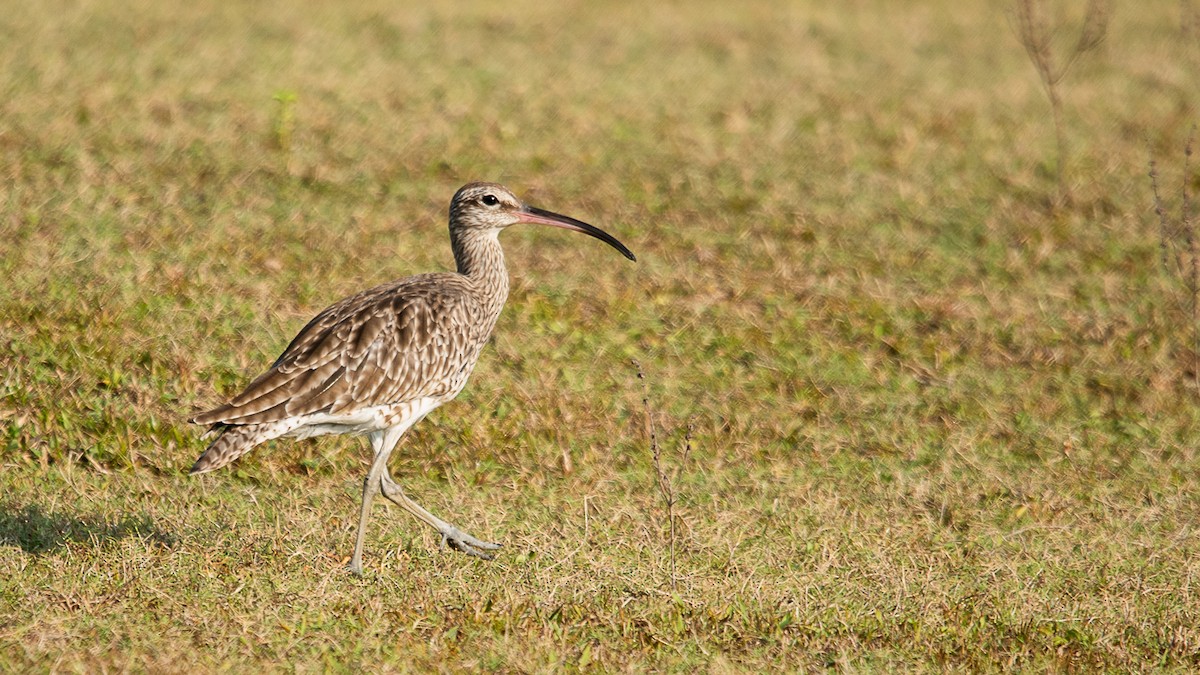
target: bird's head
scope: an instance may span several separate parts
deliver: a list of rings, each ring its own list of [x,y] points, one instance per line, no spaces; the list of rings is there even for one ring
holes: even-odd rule
[[[450,230],[480,230],[497,232],[507,227],[521,223],[541,224],[585,233],[609,244],[631,260],[636,261],[634,254],[618,240],[602,230],[579,220],[527,205],[508,189],[496,183],[476,182],[462,186],[454,196],[450,205]]]

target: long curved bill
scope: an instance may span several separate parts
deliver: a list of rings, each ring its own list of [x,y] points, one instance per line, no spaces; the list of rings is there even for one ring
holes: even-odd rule
[[[636,261],[636,257],[628,248],[615,238],[597,227],[570,217],[526,205],[520,210],[521,222],[548,225],[554,227],[581,232],[603,241],[619,251],[627,258],[632,261]]]

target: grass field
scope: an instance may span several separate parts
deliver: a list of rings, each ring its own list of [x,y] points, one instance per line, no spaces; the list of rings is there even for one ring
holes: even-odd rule
[[[584,671],[1185,670],[1200,668],[1200,412],[1187,292],[1163,268],[1146,162],[1157,155],[1164,195],[1178,214],[1184,141],[1199,115],[1200,31],[1175,0],[1116,6],[1107,40],[1062,81],[1071,202],[1056,205],[1056,149],[1048,102],[1001,2],[465,3],[421,10],[379,0],[327,3],[48,1],[7,6],[0,25],[0,671],[414,670]],[[590,238],[527,226],[504,234],[514,290],[467,391],[410,432],[392,461],[392,473],[421,504],[473,534],[507,546],[493,563],[438,550],[434,533],[395,507],[375,507],[362,580],[347,573],[368,451],[360,439],[270,443],[222,472],[190,479],[185,472],[206,444],[185,418],[238,392],[315,312],[345,295],[392,278],[453,266],[445,227],[447,200],[467,180],[501,180],[533,203],[601,225],[639,254],[636,266]],[[676,472],[676,565],[652,461],[635,358],[643,365],[666,470]],[[689,419],[692,451],[681,461]]]

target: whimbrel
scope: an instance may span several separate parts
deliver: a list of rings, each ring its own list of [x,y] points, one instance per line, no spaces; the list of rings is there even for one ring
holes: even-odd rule
[[[327,434],[366,435],[375,455],[364,483],[357,535],[349,569],[361,576],[364,539],[372,501],[380,493],[439,532],[444,546],[488,560],[500,545],[476,538],[443,521],[409,498],[391,476],[386,462],[403,434],[430,412],[460,393],[492,332],[508,294],[509,283],[498,235],[504,228],[521,223],[541,224],[582,232],[610,244],[630,260],[637,259],[621,242],[602,230],[581,221],[527,205],[506,188],[494,183],[469,183],[454,195],[449,208],[449,232],[458,272],[422,274],[383,284],[339,301],[318,314],[298,334],[270,368],[227,404],[192,417],[192,423],[209,425],[216,438],[194,464],[190,473],[204,473],[223,467],[264,442],[279,437],[307,438]]]

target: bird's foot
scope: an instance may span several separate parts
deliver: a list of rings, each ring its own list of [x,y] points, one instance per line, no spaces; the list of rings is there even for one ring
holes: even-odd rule
[[[448,525],[445,529],[438,529],[442,537],[440,546],[444,548],[448,545],[453,549],[486,560],[491,560],[495,557],[487,551],[501,548],[501,544],[484,541]]]

